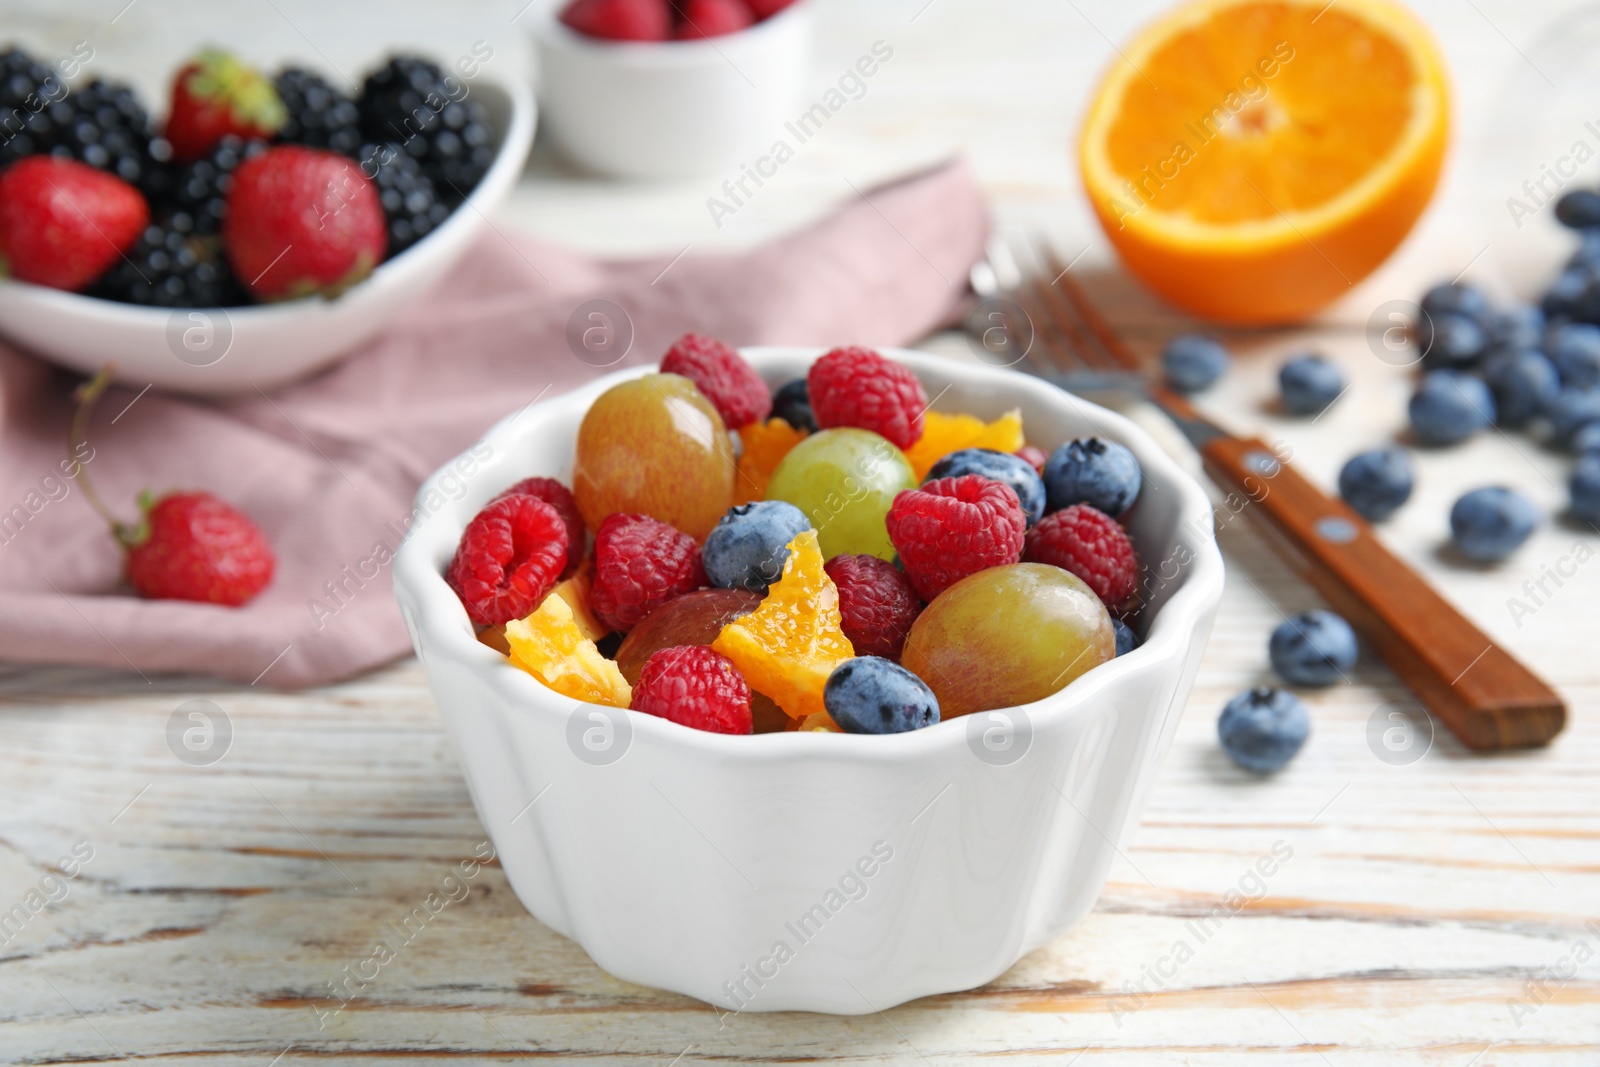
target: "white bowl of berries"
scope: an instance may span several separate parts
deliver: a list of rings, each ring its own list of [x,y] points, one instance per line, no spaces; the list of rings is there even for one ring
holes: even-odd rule
[[[177,72],[165,123],[153,124],[130,89],[97,81],[26,114],[29,133],[0,148],[0,254],[11,277],[0,282],[0,334],[29,352],[86,373],[112,362],[121,381],[199,394],[222,394],[271,388],[318,370],[379,332],[457,262],[518,178],[534,133],[535,111],[530,89],[519,80],[498,78],[474,58],[448,71],[417,57],[395,57],[367,77],[359,93],[350,97],[313,72],[290,66],[271,79],[224,53],[209,50]],[[49,72],[15,50],[0,55],[6,73],[41,86],[31,99],[50,96]],[[85,139],[79,107],[108,127]]]
[[[572,0],[541,8],[533,25],[540,99],[549,134],[566,156],[584,167],[606,175],[636,179],[684,178],[727,171],[731,181],[745,181],[746,195],[788,158],[805,134],[786,133],[785,122],[794,118],[808,131],[822,120],[789,114],[806,78],[811,36],[811,5],[802,0]],[[741,162],[759,172],[755,180],[740,172]],[[866,84],[853,70],[846,73],[865,91]],[[868,55],[864,61],[876,68],[878,60]],[[825,105],[820,119],[832,115]]]
[[[1223,576],[1207,494],[1131,422],[1027,376],[912,352],[759,348],[742,354],[691,334],[654,368],[623,371],[508,417],[420,489],[417,522],[397,557],[395,586],[402,613],[460,756],[474,801],[514,890],[532,913],[618,977],[695,996],[725,1011],[810,1010],[854,1015],[988,982],[1088,912],[1149,791],[1185,703],[1220,596]],[[737,461],[726,424],[740,426]]]

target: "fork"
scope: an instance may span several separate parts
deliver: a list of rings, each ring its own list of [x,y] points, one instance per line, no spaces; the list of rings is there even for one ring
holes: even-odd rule
[[[1380,542],[1364,518],[1342,501],[1325,495],[1261,438],[1234,436],[1199,413],[1186,398],[1146,374],[1138,358],[1115,333],[1050,247],[1039,244],[1037,268],[1025,269],[1012,249],[997,241],[985,262],[974,268],[972,282],[1011,351],[1023,349],[1018,367],[1070,392],[1122,392],[1146,401],[1165,413],[1198,452],[1208,477],[1226,493],[1240,494],[1273,548],[1364,636],[1426,708],[1471,749],[1486,751],[1544,745],[1564,728],[1566,712],[1560,697],[1517,659],[1497,645]],[[984,343],[994,340],[992,324],[984,333]]]

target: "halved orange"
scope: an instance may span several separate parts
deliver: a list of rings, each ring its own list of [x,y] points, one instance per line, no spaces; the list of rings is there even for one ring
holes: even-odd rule
[[[1080,138],[1080,169],[1093,209],[1129,269],[1173,305],[1211,320],[1248,324],[1289,322],[1304,318],[1343,295],[1384,260],[1406,235],[1434,193],[1449,138],[1449,92],[1443,63],[1426,27],[1402,7],[1381,0],[1199,0],[1180,6],[1146,29],[1116,59],[1093,99]]]

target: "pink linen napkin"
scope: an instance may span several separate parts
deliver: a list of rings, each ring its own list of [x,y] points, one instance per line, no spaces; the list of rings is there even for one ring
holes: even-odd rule
[[[623,366],[654,363],[675,337],[692,328],[738,344],[902,344],[946,323],[988,235],[984,203],[969,168],[959,161],[868,192],[814,226],[745,254],[604,263],[497,229],[486,234],[440,287],[362,351],[317,377],[279,390],[212,402],[118,388],[101,399],[89,436],[88,472],[108,505],[132,518],[139,490],[208,489],[259,522],[278,554],[273,585],[243,609],[139,599],[121,581],[121,553],[75,481],[63,475],[71,392],[78,379],[0,345],[0,659],[91,665],[139,673],[189,672],[278,687],[310,686],[342,679],[402,656],[411,648],[392,594],[386,551],[398,546],[419,483],[511,410],[608,372],[576,358],[566,342],[567,320],[577,305],[597,297],[621,305],[634,323],[635,339]]]

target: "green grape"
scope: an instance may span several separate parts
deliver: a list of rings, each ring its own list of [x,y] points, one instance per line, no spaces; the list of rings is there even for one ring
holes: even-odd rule
[[[1047,564],[1021,563],[984,569],[950,586],[927,606],[909,630],[901,662],[931,687],[939,701],[941,718],[947,719],[973,712],[1030,703],[1056,692],[1085,672],[1115,657],[1115,634],[1109,614],[1099,599],[1081,579],[1062,569]]]
[[[766,499],[790,502],[807,515],[818,533],[820,547],[825,559],[844,554],[870,554],[891,561],[895,554],[884,520],[897,492],[917,486],[914,473],[903,453],[881,435],[863,429],[837,428],[815,433],[794,447],[776,468],[767,487]]]

